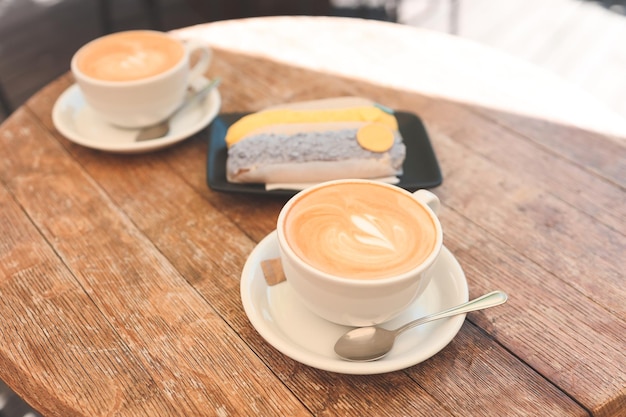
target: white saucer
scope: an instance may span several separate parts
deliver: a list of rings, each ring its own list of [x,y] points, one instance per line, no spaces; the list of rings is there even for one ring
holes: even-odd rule
[[[138,153],[152,151],[170,146],[191,136],[207,126],[217,115],[221,105],[221,98],[217,89],[213,89],[204,99],[187,107],[172,119],[169,133],[161,138],[138,142],[134,140],[139,130],[118,128],[102,120],[86,103],[78,85],[74,84],[67,89],[57,100],[53,108],[52,115],[53,123],[59,132],[73,142],[90,148],[117,153]]]
[[[465,314],[428,323],[405,332],[397,341],[392,351],[383,359],[372,362],[351,362],[343,360],[335,354],[333,348],[337,339],[350,328],[332,323],[320,318],[299,303],[289,283],[285,282],[269,287],[266,282],[260,264],[264,260],[279,257],[277,238],[275,230],[264,238],[251,253],[243,269],[240,286],[242,302],[249,320],[263,338],[282,353],[299,362],[319,369],[346,374],[376,374],[399,370],[419,363],[431,357],[445,347],[456,335],[464,322]],[[464,272],[454,256],[444,247],[433,271],[435,276],[425,291],[413,305],[399,317],[385,324],[386,328],[395,328],[410,320],[460,304],[468,300],[468,289]]]

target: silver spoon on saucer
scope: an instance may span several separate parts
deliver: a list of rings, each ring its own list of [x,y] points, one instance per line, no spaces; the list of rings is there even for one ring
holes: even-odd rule
[[[373,326],[356,328],[345,333],[336,343],[334,349],[337,355],[346,360],[353,361],[372,361],[380,359],[389,353],[393,346],[396,338],[399,334],[407,330],[428,322],[452,316],[496,306],[505,303],[508,297],[506,293],[499,291],[494,291],[457,306],[410,322],[394,330],[389,330]]]
[[[144,141],[163,137],[169,133],[171,119],[191,104],[204,97],[209,92],[220,84],[221,78],[217,77],[211,81],[205,86],[185,99],[181,105],[167,118],[157,124],[145,127],[140,130],[135,138],[136,142]]]

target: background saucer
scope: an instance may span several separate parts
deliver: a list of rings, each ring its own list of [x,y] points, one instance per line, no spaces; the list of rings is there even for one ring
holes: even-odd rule
[[[170,126],[170,132],[161,138],[139,142],[134,142],[138,129],[125,129],[112,126],[100,118],[86,103],[78,85],[74,84],[65,91],[57,100],[53,108],[52,116],[54,125],[61,134],[73,142],[90,148],[117,153],[138,153],[152,151],[173,145],[193,135],[205,127],[216,117],[221,105],[221,98],[217,89],[212,90],[204,99],[187,107],[174,117]]]
[[[251,323],[263,338],[282,353],[301,363],[324,370],[348,374],[373,374],[389,372],[405,368],[424,361],[441,350],[454,338],[463,323],[465,314],[432,322],[407,331],[397,342],[390,354],[381,360],[361,363],[342,360],[333,351],[335,341],[350,328],[332,323],[320,318],[300,304],[288,281],[269,287],[266,282],[260,266],[261,261],[279,256],[275,230],[263,239],[252,252],[243,269],[240,286],[242,303]],[[468,301],[468,290],[465,276],[459,263],[445,246],[432,272],[436,275],[420,298],[404,313],[383,327],[394,328],[416,318]]]

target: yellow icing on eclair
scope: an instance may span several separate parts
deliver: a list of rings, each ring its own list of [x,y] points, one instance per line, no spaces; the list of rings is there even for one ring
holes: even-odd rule
[[[230,126],[227,132],[225,140],[228,147],[236,143],[250,133],[258,129],[275,124],[308,123],[343,122],[356,121],[378,123],[383,124],[393,130],[398,130],[396,118],[392,115],[374,106],[359,106],[349,108],[313,110],[302,110],[282,109],[268,110],[262,111],[245,116]]]

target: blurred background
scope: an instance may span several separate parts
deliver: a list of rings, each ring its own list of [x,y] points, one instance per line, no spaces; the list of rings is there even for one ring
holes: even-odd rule
[[[626,118],[626,0],[0,0],[0,121],[42,87],[68,70],[71,56],[84,43],[103,34],[127,29],[144,28],[167,30],[211,21],[254,16],[303,14],[345,16],[386,20],[448,33],[470,39],[505,51],[545,68],[578,85]]]
[[[384,20],[443,32],[473,40],[527,60],[556,74],[585,90],[626,118],[626,0],[0,0],[0,122],[46,84],[68,71],[71,56],[83,43],[107,33],[138,28],[168,30],[212,21],[244,17],[277,15],[325,15]],[[0,380],[0,417],[38,417],[35,413]]]

